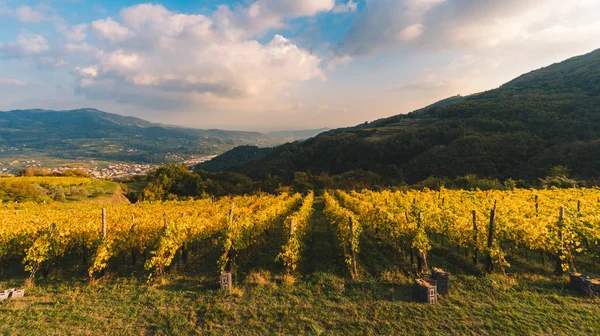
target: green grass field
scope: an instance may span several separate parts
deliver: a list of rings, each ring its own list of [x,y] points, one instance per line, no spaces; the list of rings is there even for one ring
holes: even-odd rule
[[[430,265],[444,268],[452,273],[450,296],[440,296],[436,306],[417,302],[413,294],[413,284],[416,274],[409,258],[371,236],[363,235],[359,257],[360,279],[351,280],[331,227],[321,213],[322,203],[317,201],[316,211],[311,220],[298,273],[289,276],[274,260],[285,238],[283,230],[271,230],[247,251],[242,251],[237,259],[234,276],[235,288],[227,293],[219,290],[216,263],[221,251],[218,245],[207,242],[192,251],[187,263],[177,259],[165,278],[148,283],[140,260],[132,267],[130,255],[119,256],[109,265],[110,272],[99,279],[90,280],[85,277],[86,269],[60,259],[52,264],[47,278],[40,278],[28,288],[24,298],[0,303],[0,335],[52,335],[75,334],[104,335],[170,335],[174,334],[239,335],[434,335],[454,334],[483,335],[589,335],[600,332],[600,298],[583,296],[568,288],[568,276],[556,277],[552,275],[554,265],[538,256],[512,250],[508,257],[514,277],[501,273],[483,274],[465,253],[434,242],[430,257]],[[0,270],[0,289],[25,286],[27,276],[20,262],[8,260]],[[590,273],[597,270],[593,260],[582,260],[577,263],[581,271]],[[81,258],[73,255],[64,258]]]

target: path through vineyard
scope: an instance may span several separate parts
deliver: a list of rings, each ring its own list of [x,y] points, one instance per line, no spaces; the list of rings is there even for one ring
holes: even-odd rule
[[[329,272],[338,275],[345,275],[346,269],[343,255],[335,239],[332,225],[328,222],[323,213],[324,206],[322,196],[315,199],[314,210],[309,222],[309,230],[305,240],[306,248],[302,256],[302,262],[300,266],[300,272],[304,274],[311,274],[321,272]]]

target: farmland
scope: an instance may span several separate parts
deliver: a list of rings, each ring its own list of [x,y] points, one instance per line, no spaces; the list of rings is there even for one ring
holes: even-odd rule
[[[321,196],[292,194],[227,197],[219,199],[128,204],[2,204],[0,210],[3,220],[0,280],[2,287],[27,287],[25,298],[1,303],[0,310],[5,317],[0,332],[26,334],[52,330],[56,335],[75,330],[85,335],[101,330],[108,334],[230,333],[235,334],[390,334],[400,330],[414,334],[437,334],[450,332],[500,334],[586,334],[598,329],[599,299],[569,289],[568,270],[594,275],[598,258],[597,217],[599,191],[594,189],[542,190],[519,190],[503,192],[463,191],[354,192],[328,191]],[[418,302],[413,294],[413,280],[427,272],[429,267],[440,267],[452,273],[450,295],[440,296],[436,306]],[[234,287],[226,292],[219,289],[219,275],[223,270],[233,273]],[[488,247],[490,212],[495,211],[495,239]],[[473,227],[473,209],[478,216]]]

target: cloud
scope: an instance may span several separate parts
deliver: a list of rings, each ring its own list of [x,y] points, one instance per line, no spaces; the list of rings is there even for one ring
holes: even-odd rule
[[[3,77],[0,77],[0,85],[5,86],[12,86],[23,87],[29,85],[29,83],[28,82],[16,79],[7,78]]]
[[[220,6],[214,16],[215,24],[228,31],[231,37],[246,37],[259,36],[270,29],[283,27],[286,19],[309,16],[313,16],[323,12],[328,12],[335,8],[335,0],[306,0],[302,1],[294,0],[259,0],[246,7],[240,5],[236,5],[232,8],[225,5]]]
[[[350,0],[346,3],[342,3],[335,6],[333,10],[333,13],[347,13],[356,12],[356,11],[358,7],[358,3],[352,0]]]
[[[0,45],[0,53],[2,53],[6,56],[10,58],[20,58],[22,57],[40,54],[48,50],[49,48],[48,42],[42,35],[29,33],[25,32],[21,32],[16,41],[9,43],[5,45]]]
[[[27,23],[38,23],[43,21],[47,18],[45,16],[42,12],[35,10],[29,6],[20,6],[15,10],[15,14],[17,18],[20,22]]]
[[[68,41],[75,42],[79,42],[85,40],[87,37],[88,24],[79,24],[72,26],[62,26],[57,28],[65,37]]]
[[[47,39],[41,35],[22,31],[17,38],[17,40],[4,45],[0,43],[0,56],[9,59],[20,59],[30,61],[40,67],[60,67],[66,64],[66,61],[60,51],[51,48]]]
[[[411,41],[416,39],[422,35],[424,28],[425,27],[421,24],[413,24],[401,30],[399,34],[399,39],[403,41]]]
[[[321,70],[321,58],[299,47],[281,35],[276,35],[265,43],[261,43],[251,37],[244,27],[251,24],[250,20],[239,23],[224,21],[224,14],[231,15],[244,12],[257,17],[258,22],[263,15],[275,15],[279,18],[271,23],[272,27],[279,25],[283,18],[309,15],[333,8],[333,1],[272,1],[260,0],[248,7],[240,7],[228,12],[221,8],[212,16],[180,14],[172,12],[160,5],[145,4],[122,9],[118,21],[109,18],[92,22],[89,28],[102,43],[91,48],[86,42],[65,45],[64,49],[72,53],[90,53],[92,60],[76,66],[73,72],[76,80],[76,92],[89,98],[98,99],[108,99],[155,108],[163,108],[167,106],[189,106],[216,102],[259,99],[265,96],[277,97],[287,88],[299,82],[325,78]],[[259,8],[254,14],[252,7],[258,4]]]
[[[134,36],[133,32],[128,28],[123,26],[109,17],[104,20],[97,20],[92,22],[91,25],[92,30],[96,33],[96,36],[107,41],[112,42],[118,42],[123,41]]]
[[[600,3],[587,0],[573,0],[567,5],[561,0],[378,0],[368,0],[365,8],[359,15],[338,46],[338,53],[352,55],[367,55],[405,43],[410,42],[422,49],[449,49],[469,51],[512,46],[522,42],[536,43],[541,42],[533,38],[546,30],[562,27],[567,29],[577,27],[587,31],[598,22],[592,16],[582,20],[583,13],[593,8],[597,12],[600,8]],[[559,46],[562,40],[556,39],[554,45]]]
[[[342,65],[350,63],[352,61],[352,57],[351,57],[347,55],[343,55],[345,56],[338,57],[334,57],[330,59],[327,66],[329,70],[333,70],[334,69],[340,65]]]

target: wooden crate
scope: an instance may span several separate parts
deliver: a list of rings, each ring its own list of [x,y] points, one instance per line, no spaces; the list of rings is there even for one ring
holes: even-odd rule
[[[25,290],[21,289],[23,290],[16,290],[12,292],[12,296],[11,296],[13,299],[20,298],[24,297]]]
[[[229,290],[233,287],[232,274],[229,272],[223,272],[220,277],[220,286],[223,291]]]
[[[432,277],[437,283],[437,290],[439,294],[444,295],[448,295],[449,293],[450,281],[450,273],[443,270],[444,269],[437,268],[433,268],[432,271]]]
[[[425,278],[416,279],[414,289],[415,287],[415,295],[418,300],[422,302],[425,302],[429,304],[433,304],[437,303],[437,285],[435,280],[430,278],[425,277]]]

